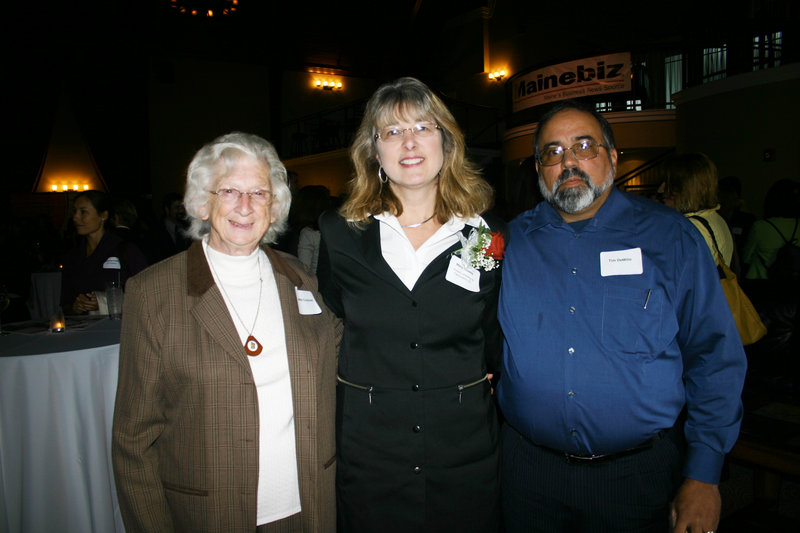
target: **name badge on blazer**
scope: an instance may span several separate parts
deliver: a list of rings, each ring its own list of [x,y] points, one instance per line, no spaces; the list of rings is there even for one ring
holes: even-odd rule
[[[640,247],[631,249],[600,252],[600,258],[601,276],[634,275],[639,275],[643,273],[643,264],[641,251]]]
[[[472,292],[480,292],[480,272],[476,269],[464,264],[461,258],[456,256],[451,256],[449,266],[445,276],[446,280]]]
[[[323,312],[311,292],[306,290],[301,290],[296,287],[295,288],[299,312],[302,315],[313,315],[320,314]]]

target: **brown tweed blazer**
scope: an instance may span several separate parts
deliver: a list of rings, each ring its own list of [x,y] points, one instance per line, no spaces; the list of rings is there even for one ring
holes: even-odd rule
[[[112,457],[120,506],[127,533],[143,531],[255,532],[259,429],[257,395],[249,363],[219,289],[215,284],[200,243],[196,241],[188,250],[151,267],[128,281],[123,315],[118,386],[113,424]],[[282,309],[285,333],[292,387],[303,532],[335,532],[335,454],[334,431],[336,353],[342,326],[323,304],[314,279],[295,257],[265,248],[275,273]],[[311,290],[324,312],[318,315],[299,315],[295,287]]]

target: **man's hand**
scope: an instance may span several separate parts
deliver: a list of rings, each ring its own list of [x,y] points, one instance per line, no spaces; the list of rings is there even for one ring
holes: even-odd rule
[[[706,483],[686,478],[672,504],[672,513],[673,533],[705,533],[715,531],[718,525],[721,511],[721,497],[719,492],[718,485]]]

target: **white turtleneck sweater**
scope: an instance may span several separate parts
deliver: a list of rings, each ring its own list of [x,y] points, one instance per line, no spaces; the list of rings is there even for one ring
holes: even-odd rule
[[[257,524],[261,525],[293,515],[301,511],[297,465],[293,409],[290,377],[283,319],[276,281],[269,261],[264,252],[258,248],[248,256],[231,256],[210,248],[205,238],[203,247],[215,281],[221,292],[240,337],[244,352],[244,343],[251,333],[264,348],[258,356],[247,356],[257,391],[259,411],[259,462],[257,508]],[[263,281],[259,290],[259,279]]]

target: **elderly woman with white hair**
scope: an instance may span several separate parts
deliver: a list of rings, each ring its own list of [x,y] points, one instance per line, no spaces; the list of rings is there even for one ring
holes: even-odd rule
[[[195,241],[189,249],[152,267],[128,281],[121,335],[119,378],[113,428],[112,456],[120,508],[127,531],[199,531],[296,532],[334,531],[335,525],[334,483],[335,473],[334,420],[335,353],[342,332],[338,320],[323,306],[316,280],[297,259],[262,245],[274,241],[286,225],[291,197],[284,168],[271,144],[255,135],[231,132],[200,148],[188,168],[185,203]]]

